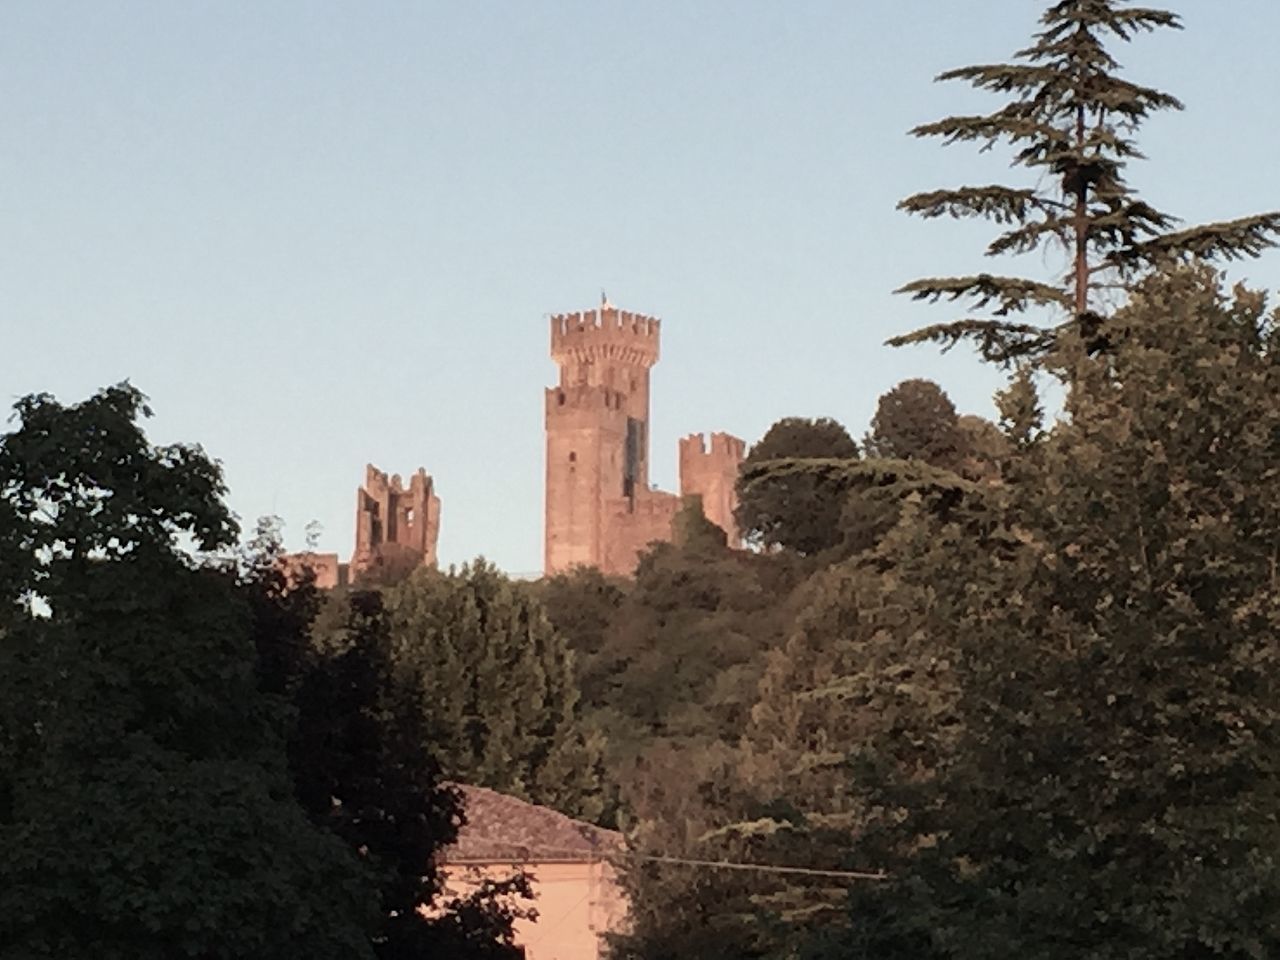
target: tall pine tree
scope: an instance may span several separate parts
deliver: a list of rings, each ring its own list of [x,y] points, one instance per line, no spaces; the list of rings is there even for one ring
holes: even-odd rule
[[[1280,212],[1188,228],[1140,198],[1124,178],[1127,162],[1141,157],[1133,135],[1152,113],[1183,107],[1171,94],[1126,80],[1106,44],[1162,28],[1180,28],[1178,15],[1117,0],[1060,0],[1047,7],[1032,45],[1016,54],[1014,62],[966,67],[941,73],[939,80],[964,80],[977,88],[1012,98],[992,114],[950,117],[914,128],[912,135],[975,143],[986,149],[1003,142],[1014,150],[1012,165],[1027,169],[1037,186],[981,185],[919,193],[900,202],[899,208],[922,217],[986,218],[1002,229],[985,251],[990,256],[1026,254],[1053,245],[1067,252],[1069,267],[1060,283],[988,274],[915,280],[899,290],[921,301],[965,301],[986,315],[931,326],[888,341],[893,345],[933,340],[949,347],[964,339],[974,341],[984,358],[1005,364],[1040,359],[1057,346],[1076,345],[1074,352],[1106,349],[1109,337],[1098,292],[1106,285],[1130,282],[1161,263],[1188,258],[1230,260],[1257,255],[1277,242]],[[1021,320],[1030,310],[1050,307],[1067,318],[1049,329]]]

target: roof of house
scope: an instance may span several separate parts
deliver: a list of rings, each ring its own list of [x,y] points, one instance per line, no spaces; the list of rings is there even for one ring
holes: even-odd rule
[[[448,862],[496,863],[567,862],[594,861],[623,847],[623,835],[569,817],[554,810],[485,788],[455,784],[462,795],[465,821],[454,844],[444,851],[443,859]]]

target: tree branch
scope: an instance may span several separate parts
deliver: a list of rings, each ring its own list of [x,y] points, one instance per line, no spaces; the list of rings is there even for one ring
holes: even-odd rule
[[[1066,293],[1059,287],[1022,278],[1000,277],[987,274],[973,276],[948,278],[928,278],[910,282],[894,292],[911,295],[913,300],[936,302],[941,300],[954,301],[966,297],[973,298],[975,307],[981,309],[996,303],[995,315],[1002,316],[1022,312],[1033,306],[1059,306],[1070,309],[1073,304]]]
[[[963,341],[971,341],[984,359],[1005,366],[1024,360],[1041,356],[1053,347],[1056,332],[1031,325],[992,320],[965,319],[949,323],[933,325],[887,340],[886,345],[895,347],[927,342],[940,344],[944,353]]]

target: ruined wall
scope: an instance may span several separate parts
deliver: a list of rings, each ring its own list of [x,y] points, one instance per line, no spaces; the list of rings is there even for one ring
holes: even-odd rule
[[[353,582],[377,569],[408,570],[420,565],[436,565],[440,515],[440,499],[434,494],[433,479],[420,467],[405,487],[399,475],[391,476],[367,464],[365,484],[357,491],[356,526],[356,543],[350,566],[350,577]]]
[[[322,554],[309,551],[283,555],[280,562],[282,571],[291,584],[298,584],[307,569],[313,572],[317,588],[328,589],[353,583],[366,575],[406,573],[422,565],[436,566],[441,504],[435,493],[432,478],[421,468],[411,476],[407,488],[398,475],[391,476],[367,464],[365,483],[357,491],[356,540],[350,563],[340,563],[337,554]]]
[[[741,538],[734,519],[734,510],[737,504],[736,483],[741,463],[745,456],[745,444],[743,440],[725,433],[711,433],[709,440],[702,434],[692,434],[679,441],[680,493],[685,496],[696,495],[701,498],[704,516],[726,532],[728,545],[736,548],[741,546]]]

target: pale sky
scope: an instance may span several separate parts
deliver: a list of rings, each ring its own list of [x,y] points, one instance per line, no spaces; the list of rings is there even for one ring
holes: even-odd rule
[[[280,514],[296,548],[310,519],[323,524],[322,548],[350,554],[355,492],[367,461],[395,473],[427,468],[443,501],[441,556],[445,564],[484,554],[514,573],[541,567],[544,386],[552,383],[546,314],[593,307],[603,288],[618,306],[663,317],[663,358],[653,374],[653,479],[673,490],[677,437],[693,431],[727,430],[752,441],[782,415],[834,416],[860,437],[881,393],[910,375],[938,379],[964,412],[988,413],[997,377],[966,352],[884,348],[887,336],[957,315],[891,295],[914,276],[1014,268],[979,257],[989,226],[914,221],[893,208],[907,193],[1008,178],[1006,156],[910,139],[907,128],[954,112],[992,109],[1000,102],[930,78],[947,67],[1002,60],[1025,43],[1044,4],[1027,0],[552,2],[339,2],[269,0],[4,0],[0,23],[0,401],[43,390],[70,402],[127,377],[153,398],[152,438],[199,442],[225,465],[232,506],[248,528],[259,514]],[[1141,137],[1151,161],[1130,174],[1149,200],[1193,222],[1280,208],[1277,172],[1280,4],[1273,0],[1180,0],[1187,30],[1143,39],[1118,54],[1135,79],[1181,96],[1188,110],[1156,119]],[[1232,271],[1267,289],[1280,286],[1280,252]],[[1029,264],[1049,277],[1059,265],[1052,256]]]

